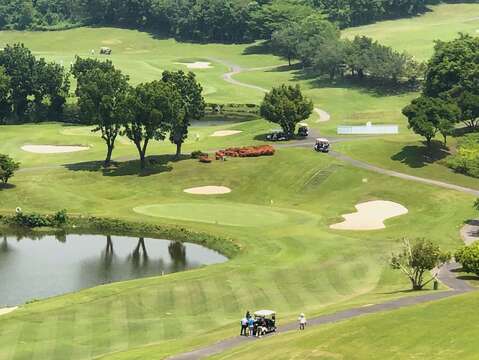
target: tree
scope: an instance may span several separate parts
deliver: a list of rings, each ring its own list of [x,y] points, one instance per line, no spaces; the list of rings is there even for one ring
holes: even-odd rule
[[[131,89],[128,93],[123,104],[123,113],[125,114],[124,131],[128,138],[133,141],[139,153],[140,159],[141,169],[146,168],[146,154],[148,145],[151,140],[164,140],[167,132],[171,130],[171,124],[177,122],[179,118],[184,118],[185,114],[183,101],[180,94],[174,85],[163,81],[152,81],[154,82],[140,84],[136,87]]]
[[[479,52],[479,38],[468,35],[460,34],[459,38],[448,42],[437,41],[435,46],[434,53],[429,63],[428,61],[423,92],[427,96],[445,99],[456,102],[462,112],[461,120],[468,126],[473,127],[477,126],[479,115],[479,109],[477,103],[479,96],[479,70],[477,57]]]
[[[332,81],[338,74],[341,74],[344,68],[345,48],[344,42],[339,39],[327,39],[319,48],[316,55],[312,61],[313,68],[322,73],[327,73]]]
[[[164,71],[162,75],[162,80],[175,86],[179,93],[183,101],[184,107],[184,116],[174,117],[172,121],[169,139],[177,147],[176,152],[177,159],[181,153],[181,147],[188,135],[188,129],[191,121],[201,119],[205,113],[205,102],[202,93],[202,87],[196,80],[194,72],[189,72],[186,74],[182,71],[172,72],[168,71]]]
[[[462,271],[469,273],[473,273],[479,276],[479,243],[476,242],[468,246],[462,247],[455,252],[454,257],[456,261],[462,265]]]
[[[451,256],[450,253],[442,252],[438,246],[427,240],[423,239],[418,239],[412,245],[408,239],[404,239],[403,242],[402,248],[398,253],[391,255],[390,264],[392,268],[402,271],[410,280],[413,290],[421,290],[426,285],[435,279],[437,275],[437,273],[428,280],[424,279],[426,272],[437,269],[450,260]]]
[[[8,117],[11,113],[12,107],[11,100],[10,81],[10,77],[6,73],[4,68],[0,66],[0,124],[4,122]]]
[[[260,115],[268,121],[279,124],[288,137],[292,137],[294,133],[297,124],[301,121],[306,119],[311,115],[313,108],[313,104],[311,100],[303,96],[299,85],[292,86],[283,85],[273,88],[270,92],[266,94],[260,108]]]
[[[447,135],[451,134],[454,128],[454,124],[458,121],[460,115],[460,111],[456,105],[441,99],[422,96],[421,97],[414,99],[411,104],[405,107],[402,112],[408,118],[409,126],[416,133],[426,138],[426,141],[429,146],[436,133],[439,132],[443,135],[445,144],[447,139]]]
[[[19,169],[20,164],[19,163],[14,161],[10,156],[2,154],[0,154],[0,179],[3,184],[7,184],[8,180],[13,176],[15,171]]]
[[[271,47],[274,52],[286,58],[288,61],[289,66],[291,66],[291,60],[298,57],[298,45],[300,41],[301,37],[301,32],[300,25],[296,23],[287,23],[284,27],[280,29],[275,31],[272,35],[271,40]]]
[[[100,133],[107,146],[107,152],[104,164],[105,167],[109,166],[116,139],[120,132],[122,126],[124,111],[123,102],[127,93],[128,87],[128,76],[123,74],[109,63],[107,65],[99,63],[90,63],[88,68],[83,68],[80,72],[78,65],[76,73],[78,83],[76,93],[78,97],[78,104],[80,111],[80,117],[84,123],[95,125],[95,127],[92,131]],[[82,59],[77,59],[77,63],[82,62]]]
[[[8,45],[0,53],[0,66],[4,67],[6,74],[10,77],[11,95],[14,113],[17,119],[21,119],[23,118],[28,107],[29,100],[29,96],[34,95],[35,86],[39,86],[35,82],[35,70],[36,60],[29,49],[28,49],[22,44],[15,44],[12,46]]]

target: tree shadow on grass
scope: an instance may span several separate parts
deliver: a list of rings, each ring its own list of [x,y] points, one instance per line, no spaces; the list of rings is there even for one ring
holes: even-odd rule
[[[16,187],[16,185],[8,183],[7,184],[1,183],[0,184],[0,191],[11,189],[12,189]]]
[[[141,177],[148,176],[171,171],[172,167],[169,163],[185,160],[191,158],[184,154],[177,159],[172,155],[159,155],[157,156],[149,156],[147,167],[144,169],[140,169],[140,160],[130,160],[122,162],[112,162],[110,167],[105,168],[102,161],[90,161],[64,165],[68,170],[77,171],[101,172],[105,176],[110,176],[114,177],[119,176],[137,175]]]
[[[471,274],[472,275],[463,275],[457,276],[457,279],[467,281],[471,281],[479,283],[479,276]]]
[[[450,153],[447,147],[445,147],[443,143],[438,141],[433,141],[429,148],[424,142],[422,146],[418,145],[410,145],[404,146],[401,151],[391,156],[391,159],[405,164],[412,168],[420,168],[433,163],[437,161],[441,160],[450,155]]]

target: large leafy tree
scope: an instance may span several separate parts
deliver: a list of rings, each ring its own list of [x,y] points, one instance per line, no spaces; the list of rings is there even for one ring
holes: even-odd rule
[[[465,246],[457,250],[454,255],[455,260],[462,265],[462,271],[469,273],[473,273],[479,276],[479,244],[477,242],[469,246]]]
[[[192,120],[199,120],[204,116],[205,110],[205,102],[202,93],[202,87],[196,80],[195,74],[191,72],[185,73],[182,71],[173,72],[169,71],[164,71],[162,75],[162,80],[175,86],[181,97],[184,105],[184,116],[173,117],[171,127],[169,138],[172,143],[176,145],[176,157],[179,157],[181,153],[181,147],[188,135],[188,128]]]
[[[271,47],[274,52],[286,58],[288,61],[289,66],[291,66],[291,60],[298,57],[298,45],[300,41],[301,37],[301,29],[298,23],[293,22],[287,24],[280,29],[275,31],[272,35],[271,40]]]
[[[69,87],[68,76],[65,72],[62,66],[52,63],[48,63],[43,59],[36,59],[28,48],[21,44],[15,44],[11,46],[7,45],[0,53],[0,66],[4,68],[5,74],[9,77],[10,89],[10,98],[14,119],[21,120],[25,119],[27,111],[31,108],[32,102],[34,106],[30,112],[31,117],[35,120],[47,115],[60,115],[68,95]],[[43,109],[47,109],[48,113],[44,114]]]
[[[392,268],[402,271],[409,278],[413,290],[421,290],[426,285],[435,279],[435,275],[427,279],[425,277],[428,272],[434,269],[439,269],[442,265],[450,260],[451,256],[449,253],[441,251],[439,247],[430,241],[423,239],[419,239],[412,243],[407,239],[404,238],[401,250],[390,257],[390,264]]]
[[[116,139],[120,132],[122,126],[124,111],[123,103],[127,93],[128,87],[128,76],[121,73],[121,71],[114,68],[111,63],[104,64],[100,63],[94,67],[95,63],[91,63],[92,66],[87,67],[81,71],[76,72],[78,83],[76,93],[78,97],[78,103],[80,111],[80,117],[84,123],[95,125],[94,132],[100,132],[102,138],[105,142],[107,147],[107,154],[104,162],[104,166],[109,166],[114,148]],[[82,59],[77,59],[77,63],[82,62]],[[81,67],[79,63],[77,69]]]
[[[297,124],[301,121],[306,119],[311,115],[313,108],[313,104],[311,100],[303,96],[299,85],[293,86],[283,85],[273,88],[270,92],[266,94],[260,108],[260,113],[262,117],[271,122],[279,124],[287,136],[292,137],[294,133]]]
[[[20,164],[19,163],[14,161],[10,156],[2,154],[0,154],[0,180],[3,184],[7,184],[8,180],[13,176],[15,171],[19,168]]]
[[[479,97],[479,64],[478,60],[479,48],[479,38],[468,35],[461,34],[457,39],[449,42],[444,42],[440,41],[436,42],[434,54],[427,66],[424,89],[423,91],[426,96],[447,99],[456,102],[462,111],[461,120],[467,125],[471,127],[476,127],[478,122],[479,114],[479,108],[477,104]]]
[[[32,53],[22,44],[14,44],[13,46],[7,45],[1,53],[0,51],[0,66],[4,67],[6,73],[10,78],[11,94],[13,106],[14,114],[17,119],[23,118],[28,107],[29,100],[29,96],[34,95],[37,85],[35,82],[35,72],[36,60]]]
[[[5,73],[5,69],[2,67],[0,67],[0,124],[7,120],[9,115],[11,114],[12,104],[11,105],[10,77]]]
[[[428,147],[435,136],[438,131],[444,136],[444,142],[446,142],[447,136],[452,132],[454,125],[458,120],[460,116],[460,109],[453,103],[440,99],[421,96],[421,97],[414,99],[411,104],[405,107],[402,112],[408,119],[409,127],[417,134],[425,137]]]
[[[123,104],[123,110],[125,122],[124,127],[125,134],[133,141],[138,151],[140,158],[141,169],[146,168],[146,156],[148,144],[152,140],[164,140],[166,136],[167,132],[171,130],[171,125],[185,116],[184,104],[180,94],[174,85],[163,81],[152,81],[154,82],[140,84],[136,87],[130,90]]]

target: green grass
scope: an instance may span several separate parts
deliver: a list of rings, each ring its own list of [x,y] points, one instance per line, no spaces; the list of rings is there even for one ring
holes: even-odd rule
[[[221,225],[254,227],[265,226],[270,226],[276,224],[284,223],[290,221],[287,216],[300,216],[291,211],[278,209],[272,209],[266,206],[262,206],[223,202],[219,203],[215,203],[211,201],[205,201],[192,203],[188,202],[184,203],[182,202],[168,203],[140,206],[133,209],[137,213],[149,216],[187,221],[198,222]]]
[[[477,346],[475,337],[478,329],[477,323],[479,319],[475,308],[479,298],[479,294],[475,293],[389,312],[367,315],[340,323],[313,328],[308,328],[303,332],[284,333],[277,336],[259,341],[211,358],[217,360],[233,359],[238,360],[256,358],[282,360],[297,358],[306,359],[443,359],[477,359]]]
[[[386,259],[402,237],[427,237],[451,251],[461,244],[458,231],[464,221],[477,215],[471,207],[474,197],[457,192],[410,182],[357,169],[307,149],[280,148],[273,157],[239,159],[203,164],[186,157],[173,162],[174,145],[153,142],[149,150],[155,161],[146,172],[139,173],[136,149],[125,138],[117,143],[113,157],[120,162],[112,169],[102,170],[99,164],[105,153],[104,143],[88,127],[52,124],[0,126],[0,153],[7,153],[22,162],[22,168],[11,181],[14,187],[0,190],[0,213],[11,214],[18,205],[25,211],[52,212],[65,208],[72,214],[102,216],[155,224],[169,224],[231,238],[241,244],[242,252],[228,262],[187,272],[107,285],[26,305],[19,310],[0,318],[0,360],[39,359],[139,359],[160,358],[237,334],[238,319],[246,309],[273,308],[279,312],[281,321],[293,321],[300,310],[311,316],[406,295],[399,291],[408,287],[407,280],[388,268]],[[183,44],[131,30],[81,28],[67,31],[43,33],[19,32],[0,32],[0,45],[21,40],[37,54],[68,65],[76,54],[88,57],[89,49],[110,46],[114,63],[130,75],[134,83],[158,79],[163,69],[186,68],[174,62],[211,58],[213,68],[195,71],[204,86],[208,102],[260,102],[262,92],[227,84],[221,77],[228,69],[221,60],[248,68],[282,64],[284,60],[268,55],[246,55],[248,45]],[[333,134],[338,123],[400,123],[402,136],[336,145],[343,152],[387,166],[400,166],[407,172],[465,184],[472,180],[456,176],[433,165],[410,167],[390,158],[408,142],[414,144],[418,139],[407,130],[400,109],[414,97],[414,93],[386,94],[378,89],[367,89],[348,82],[318,82],[293,68],[242,73],[236,79],[269,88],[282,82],[300,83],[316,105],[330,112],[333,117],[330,123],[315,125],[325,134]],[[193,128],[184,147],[185,152],[261,143],[261,135],[274,127],[261,119],[246,122]],[[387,229],[367,232],[333,231],[328,228],[344,214],[352,212],[356,203],[375,199],[391,200],[406,206],[410,213],[387,221]],[[26,153],[20,149],[23,144],[81,144],[90,146],[90,150],[78,153],[43,155]],[[206,198],[184,193],[182,189],[206,185],[224,185],[234,190],[228,194]],[[424,22],[422,32],[410,33],[411,44],[429,36],[427,18],[441,16],[442,6],[422,17],[399,21]],[[477,5],[451,5],[452,18],[471,14]],[[209,136],[215,131],[225,129],[242,130],[237,136],[219,138]],[[443,27],[453,36],[461,28],[460,21]],[[292,347],[278,345],[271,354],[285,355]],[[344,347],[354,343],[354,330],[344,343],[333,344]],[[404,40],[391,25],[399,49]],[[376,323],[378,333],[395,330]],[[133,209],[153,205],[146,215]],[[354,345],[344,353],[354,355]],[[373,338],[361,335],[374,346]],[[366,354],[361,347],[356,356]]]
[[[89,57],[92,49],[96,50],[94,57],[103,59],[107,58],[112,60],[115,65],[129,75],[133,83],[146,82],[160,78],[163,70],[188,70],[186,66],[176,63],[201,59],[211,62],[212,68],[206,69],[194,69],[198,79],[202,83],[207,101],[225,103],[229,102],[248,103],[257,103],[261,98],[262,93],[252,90],[239,92],[235,86],[227,83],[222,79],[222,74],[228,71],[228,67],[224,65],[219,61],[237,64],[243,67],[256,67],[280,64],[284,61],[272,55],[256,54],[243,54],[248,45],[201,44],[179,43],[170,39],[159,39],[152,35],[140,31],[109,28],[77,28],[65,31],[43,32],[30,32],[4,31],[0,32],[0,47],[17,42],[22,42],[33,51],[35,55],[69,66],[76,56]],[[108,57],[98,55],[100,46],[109,46],[112,50],[112,55]]]
[[[106,172],[90,164],[84,167],[73,166],[93,159],[100,160],[103,149],[98,142],[98,151],[59,155],[61,159],[24,154],[24,168],[11,181],[16,187],[0,191],[2,213],[12,213],[17,205],[26,211],[52,212],[65,207],[70,213],[113,217],[133,221],[174,224],[236,239],[242,246],[242,253],[226,263],[187,272],[103,286],[27,305],[17,312],[2,317],[0,324],[0,359],[25,359],[30,357],[56,359],[83,359],[99,356],[124,359],[161,357],[222,338],[236,335],[238,318],[246,309],[273,308],[281,314],[282,321],[293,320],[299,310],[311,315],[323,313],[357,304],[376,302],[403,295],[396,292],[409,286],[404,278],[388,269],[386,258],[402,236],[416,237],[424,235],[452,251],[459,245],[458,230],[464,220],[473,216],[472,197],[460,193],[408,182],[355,169],[306,149],[279,149],[274,157],[235,159],[204,165],[195,160],[169,161],[151,166],[150,171],[139,176],[137,160],[120,164],[117,169]],[[409,214],[387,221],[387,229],[373,232],[332,231],[327,226],[337,221],[341,214],[353,211],[356,203],[373,199],[397,201],[409,209]],[[58,135],[65,127],[55,124],[0,127],[2,152],[16,153],[19,144],[38,139],[43,143],[66,142]],[[261,226],[233,226],[203,222],[205,209],[225,215],[224,210],[232,210],[232,204],[235,210],[245,210],[234,221]],[[233,192],[209,200],[185,193],[182,189],[210,184],[230,187]],[[170,218],[147,216],[136,213],[132,208],[149,204],[182,204]],[[165,144],[153,147],[151,153],[161,159],[174,150],[173,146]],[[207,149],[218,142],[236,141],[231,137],[222,139],[206,138],[202,144]],[[135,157],[134,150],[125,145],[124,153]],[[247,144],[255,136],[253,132],[242,139]],[[84,143],[82,135],[78,135],[77,143]],[[95,144],[96,138],[84,135]],[[65,161],[69,166],[57,166]]]
[[[448,144],[449,148],[443,148],[439,146],[439,140],[431,150],[428,150],[423,141],[419,136],[411,135],[399,135],[386,138],[362,140],[351,142],[336,144],[335,149],[356,159],[362,160],[381,167],[409,174],[447,182],[472,188],[479,189],[479,180],[475,178],[455,172],[445,165],[445,161],[457,142],[454,138],[449,139]],[[376,151],[369,151],[372,147]]]
[[[445,4],[434,6],[430,6],[430,12],[426,12],[424,15],[398,20],[380,22],[375,24],[351,28],[344,31],[343,35],[349,39],[357,35],[363,35],[371,37],[385,45],[391,46],[396,49],[402,51],[406,51],[421,61],[427,60],[433,54],[434,41],[438,40],[447,41],[457,37],[459,32],[476,35],[479,28],[479,19],[477,15],[479,11],[479,4],[469,3],[471,4]]]

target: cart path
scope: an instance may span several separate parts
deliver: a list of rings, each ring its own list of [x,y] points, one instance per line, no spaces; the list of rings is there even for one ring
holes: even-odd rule
[[[476,196],[479,196],[479,190],[474,189],[453,184],[437,180],[430,179],[407,174],[379,167],[366,162],[354,159],[346,155],[333,151],[328,154],[333,157],[349,164],[353,166],[375,172],[381,174],[399,178],[401,179],[414,181],[458,191]]]
[[[462,240],[466,243],[464,244],[469,245],[479,240],[479,219],[474,219],[466,222],[466,224],[460,229],[460,233]]]
[[[223,74],[223,80],[234,85],[250,88],[264,93],[269,92],[269,90],[265,88],[255,85],[242,82],[235,79],[233,77],[243,72],[257,71],[268,70],[278,68],[287,64],[274,65],[270,66],[251,68],[243,68],[238,65],[231,63],[221,59],[215,58],[208,58],[211,60],[220,63],[225,66],[229,67],[230,71]],[[331,118],[330,114],[324,110],[315,106],[314,111],[318,116],[318,120],[315,122],[328,122]]]
[[[466,281],[457,279],[453,271],[461,266],[456,263],[452,263],[443,266],[440,270],[438,277],[440,281],[452,290],[436,292],[434,291],[429,291],[423,295],[405,297],[373,305],[357,307],[337,312],[308,319],[308,327],[334,323],[341,321],[358,317],[364,315],[376,313],[398,309],[443,299],[453,296],[477,290]],[[260,340],[254,337],[247,337],[237,336],[237,337],[226,339],[202,348],[181,354],[169,357],[168,360],[191,360],[202,359],[231,349],[240,345]],[[294,322],[278,326],[278,332],[285,332],[297,329],[297,324]],[[274,336],[274,333],[266,336]]]

